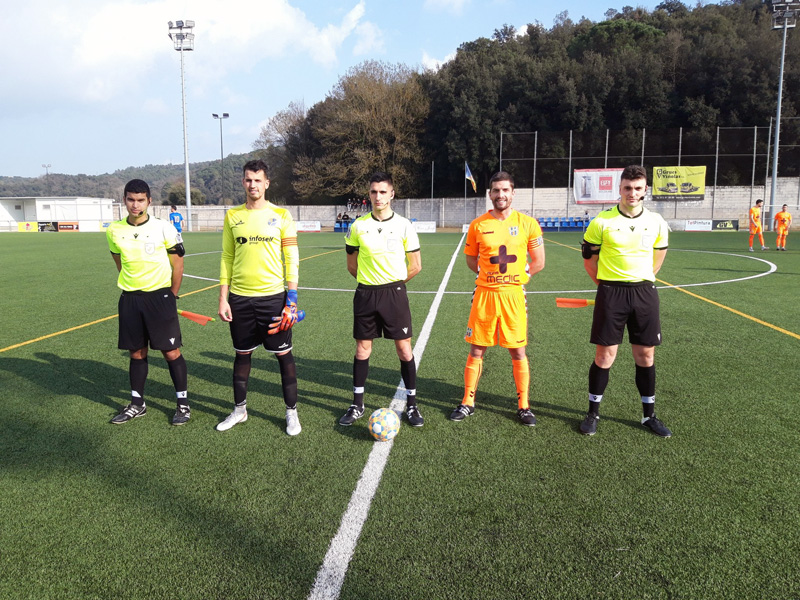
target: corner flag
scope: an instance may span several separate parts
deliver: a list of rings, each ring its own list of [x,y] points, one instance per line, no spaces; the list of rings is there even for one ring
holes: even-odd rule
[[[472,174],[466,161],[465,162],[465,179],[470,181],[474,192],[477,192],[476,183]]]

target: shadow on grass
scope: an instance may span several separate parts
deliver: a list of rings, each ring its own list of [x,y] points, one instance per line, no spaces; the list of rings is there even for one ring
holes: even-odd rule
[[[4,358],[0,363],[0,369],[6,370],[26,379],[46,390],[55,397],[64,396],[78,396],[111,409],[108,415],[109,420],[130,402],[129,377],[127,369],[114,366],[108,363],[85,359],[65,358],[49,352],[38,352],[33,355],[37,360],[22,358]],[[145,387],[145,399],[149,413],[154,410],[162,413],[165,421],[170,422],[175,410],[175,390],[171,384],[165,384],[152,377],[153,370],[161,368],[167,371],[167,364],[159,354],[158,358],[149,356],[149,375]],[[203,411],[221,418],[227,416],[228,405],[219,399],[194,393],[192,389],[192,372],[207,367],[187,360],[189,372],[189,400],[193,411]]]
[[[5,452],[0,471],[6,475],[22,472],[33,472],[37,481],[57,479],[62,471],[81,473],[82,479],[102,481],[106,493],[111,490],[128,504],[125,509],[161,515],[169,528],[179,529],[182,535],[203,540],[200,547],[213,549],[219,569],[219,577],[199,577],[192,585],[201,585],[186,597],[269,597],[280,590],[290,597],[304,597],[311,585],[310,577],[298,577],[298,573],[314,574],[322,557],[314,555],[296,539],[287,524],[295,517],[301,523],[302,517],[292,513],[266,518],[263,527],[253,527],[250,517],[239,518],[235,506],[199,502],[190,488],[181,487],[167,474],[146,461],[135,461],[108,452],[99,437],[77,433],[74,428],[68,430],[25,415],[9,414],[6,406],[0,406],[0,420],[16,423],[6,436],[5,444],[13,444],[14,452]],[[82,577],[79,588],[83,591],[68,597],[80,597],[84,592],[89,596],[142,598],[165,593],[165,588],[173,584],[154,580],[142,571],[157,548],[143,550],[144,557],[126,561],[128,566],[114,571],[114,578],[98,580],[109,567],[103,564],[94,577]],[[129,534],[135,538],[143,535],[144,520],[136,519],[127,523],[136,529]],[[109,551],[121,542],[111,535],[106,541]],[[59,577],[75,577],[74,569],[70,568]],[[118,527],[128,518],[120,513]],[[246,590],[236,588],[245,580]],[[234,563],[239,571],[229,572]],[[154,572],[162,569],[150,564]],[[36,507],[26,507],[26,513]],[[188,574],[196,567],[189,566]]]

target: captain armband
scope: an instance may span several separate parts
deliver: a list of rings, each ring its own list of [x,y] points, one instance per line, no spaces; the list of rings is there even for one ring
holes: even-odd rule
[[[595,246],[583,240],[581,244],[581,253],[583,258],[587,260],[590,259],[594,255],[598,255],[600,251],[600,246]]]
[[[174,254],[182,258],[185,254],[185,249],[182,243],[179,243],[174,246],[167,249],[167,254]]]

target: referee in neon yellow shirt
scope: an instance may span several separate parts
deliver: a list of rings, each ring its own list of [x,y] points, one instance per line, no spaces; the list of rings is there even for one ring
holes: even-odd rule
[[[669,228],[661,216],[646,209],[642,204],[647,192],[646,170],[640,166],[632,165],[625,168],[621,175],[619,205],[600,213],[587,227],[582,245],[585,270],[598,286],[590,340],[596,347],[595,358],[589,370],[589,412],[579,428],[584,435],[594,435],[597,430],[600,403],[609,379],[609,371],[615,360],[626,326],[636,367],[635,382],[641,397],[643,413],[642,425],[661,437],[671,437],[671,431],[654,415],[655,381],[654,348],[661,343],[661,331],[658,293],[654,283],[667,253]]]
[[[391,210],[391,202],[395,195],[393,181],[389,173],[379,172],[371,176],[369,196],[372,203],[371,212],[355,220],[345,238],[348,272],[359,281],[353,300],[354,319],[353,336],[356,340],[356,352],[353,364],[353,403],[339,421],[339,425],[350,426],[364,414],[364,394],[373,340],[380,337],[394,340],[407,395],[406,414],[410,426],[421,427],[424,423],[416,401],[416,365],[411,344],[412,330],[411,313],[405,284],[421,271],[420,246],[418,236],[410,221]]]
[[[119,348],[130,351],[129,372],[132,398],[130,404],[111,420],[112,424],[122,424],[146,414],[144,388],[148,370],[148,342],[151,349],[160,350],[165,357],[177,395],[177,409],[172,421],[173,426],[187,423],[191,415],[187,397],[187,366],[180,350],[182,343],[176,301],[183,277],[184,249],[181,235],[171,223],[154,218],[147,213],[152,200],[148,183],[136,178],[127,183],[123,192],[127,217],[110,225],[107,230],[107,241],[119,274],[118,285],[122,291],[119,303]]]

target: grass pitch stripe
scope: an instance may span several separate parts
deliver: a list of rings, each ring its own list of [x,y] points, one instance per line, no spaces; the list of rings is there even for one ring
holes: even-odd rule
[[[309,600],[335,600],[339,597],[346,573],[379,483],[394,441],[378,442],[374,444],[340,524],[339,528],[329,547],[309,595]],[[465,236],[462,236],[451,259],[430,309],[414,349],[415,360],[418,367],[428,340],[443,296]],[[401,383],[389,408],[402,411],[405,401],[405,390]]]
[[[8,351],[31,344],[74,331],[107,321],[119,317],[115,314],[87,323],[49,334],[0,349],[0,353]],[[218,287],[218,284],[190,292],[181,295],[182,297],[194,294]]]
[[[0,353],[8,351],[31,344],[74,331],[116,318],[119,315],[113,315],[107,317],[57,332],[53,333],[30,340],[13,345],[0,349]]]
[[[674,285],[658,278],[657,281],[700,300],[704,301],[715,306],[731,312],[737,315],[796,339],[800,340],[800,335],[767,322],[722,304],[699,295],[684,289],[680,286]]]

